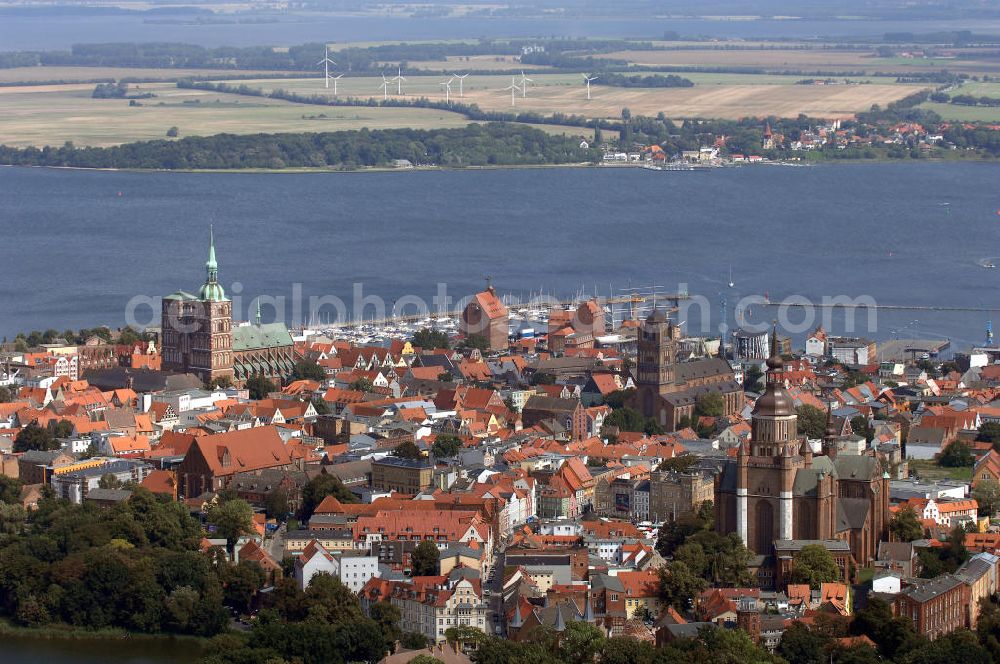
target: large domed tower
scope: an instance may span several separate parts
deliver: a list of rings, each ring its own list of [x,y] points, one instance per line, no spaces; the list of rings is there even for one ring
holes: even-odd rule
[[[770,356],[766,361],[767,370],[766,385],[764,392],[757,400],[752,412],[752,455],[762,457],[778,457],[787,455],[793,445],[796,451],[799,446],[797,439],[797,418],[793,401],[784,386],[784,363],[779,353],[775,329],[772,335]]]
[[[738,470],[736,491],[737,509],[737,531],[748,547],[760,554],[769,555],[774,539],[792,539],[794,530],[794,485],[797,472],[807,465],[801,453],[804,446],[797,433],[797,417],[793,401],[784,386],[784,365],[778,349],[776,325],[772,333],[770,357],[765,361],[768,367],[765,392],[757,399],[752,414],[750,443],[742,445],[737,456]]]

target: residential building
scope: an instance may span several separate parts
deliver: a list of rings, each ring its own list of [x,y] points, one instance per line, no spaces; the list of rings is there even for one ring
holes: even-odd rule
[[[216,492],[229,485],[237,474],[262,471],[266,469],[290,469],[294,463],[275,426],[266,426],[197,437],[176,469],[181,494],[187,498],[194,498],[206,492]]]
[[[62,467],[51,477],[50,482],[57,496],[78,504],[85,500],[92,489],[97,489],[102,478],[109,475],[121,483],[133,482],[137,484],[142,482],[154,468],[139,460],[112,460],[103,458],[77,464]]]
[[[971,594],[970,588],[962,578],[952,574],[945,574],[933,579],[919,580],[912,585],[902,590],[894,597],[893,608],[895,614],[911,619],[918,634],[933,640],[938,637],[968,626],[968,606]]]
[[[714,500],[714,481],[712,476],[695,471],[686,473],[670,472],[658,472],[653,474],[649,481],[649,519],[655,522],[674,520],[695,513],[704,502]]]
[[[432,486],[434,473],[434,468],[429,459],[425,458],[417,459],[411,459],[393,456],[387,456],[371,463],[372,487],[377,491],[392,491],[412,495],[422,492]]]

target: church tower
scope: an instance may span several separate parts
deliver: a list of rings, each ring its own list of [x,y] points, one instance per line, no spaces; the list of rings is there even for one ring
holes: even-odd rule
[[[675,379],[675,367],[677,351],[677,340],[680,336],[680,329],[669,321],[664,312],[655,308],[644,322],[639,332],[637,343],[636,383],[637,387],[637,403],[643,416],[657,418],[659,397],[668,393]]]
[[[180,291],[163,298],[161,321],[164,369],[194,373],[206,383],[219,379],[233,379],[232,330],[232,305],[218,279],[218,267],[214,243],[214,231],[210,228],[209,254],[205,265],[206,278],[197,296]]]
[[[757,400],[753,408],[750,441],[741,445],[737,455],[736,509],[737,531],[748,547],[760,554],[769,555],[774,539],[793,539],[795,518],[794,489],[796,474],[807,465],[803,455],[803,442],[798,438],[797,417],[793,401],[784,386],[784,369],[777,342],[777,328],[772,331],[770,356],[766,362],[768,368],[765,391]]]
[[[781,457],[796,453],[799,446],[797,439],[797,418],[793,401],[784,386],[784,372],[783,361],[779,353],[777,341],[777,328],[772,332],[770,357],[766,360],[767,372],[765,391],[755,404],[752,414],[752,455],[760,457]]]

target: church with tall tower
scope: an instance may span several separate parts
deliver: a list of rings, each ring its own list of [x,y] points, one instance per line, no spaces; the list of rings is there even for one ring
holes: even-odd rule
[[[194,373],[207,384],[233,379],[232,334],[232,304],[218,280],[218,269],[214,241],[214,232],[210,230],[209,254],[206,264],[206,278],[197,296],[180,290],[162,298],[161,319],[162,367],[166,370]]]
[[[638,332],[635,374],[636,391],[628,404],[645,417],[655,419],[665,430],[672,431],[678,429],[684,419],[693,418],[698,399],[701,395],[718,394],[723,397],[725,416],[739,412],[743,405],[743,392],[729,363],[723,357],[706,358],[685,362],[678,362],[678,349],[681,337],[681,327],[670,321],[664,312],[655,308],[646,319]]]
[[[814,449],[808,440],[797,432],[797,417],[793,401],[784,386],[784,364],[772,334],[771,354],[767,361],[766,388],[753,407],[750,439],[741,443],[735,459],[727,459],[720,474],[716,476],[715,495],[716,529],[723,534],[735,532],[753,552],[765,556],[773,556],[778,548],[786,549],[794,541],[841,541],[847,544],[855,564],[866,567],[876,557],[879,540],[888,539],[889,509],[889,476],[884,470],[882,461],[873,450],[860,455],[837,454],[837,432],[829,425],[819,449]]]
[[[180,290],[162,298],[161,321],[162,369],[195,374],[206,384],[229,384],[240,387],[252,376],[262,376],[278,384],[292,373],[295,361],[292,337],[283,323],[261,324],[259,302],[255,322],[233,325],[233,307],[218,279],[218,269],[213,232],[211,228],[205,281],[196,295]]]

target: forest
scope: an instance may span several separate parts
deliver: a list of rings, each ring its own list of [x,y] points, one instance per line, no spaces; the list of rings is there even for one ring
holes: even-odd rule
[[[568,164],[597,161],[601,154],[594,148],[581,148],[579,138],[552,134],[530,127],[499,123],[473,124],[461,129],[391,129],[348,131],[323,133],[193,136],[174,141],[168,140],[147,141],[103,148],[65,146],[21,149],[0,146],[0,164],[19,166],[65,166],[77,168],[126,168],[171,170],[188,169],[240,169],[329,168],[350,169],[393,165],[394,160],[405,159],[414,165],[444,166],[448,167]]]

